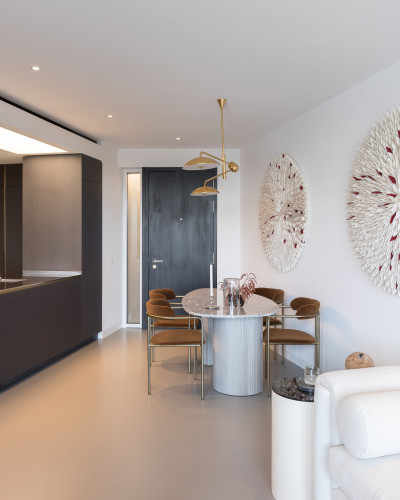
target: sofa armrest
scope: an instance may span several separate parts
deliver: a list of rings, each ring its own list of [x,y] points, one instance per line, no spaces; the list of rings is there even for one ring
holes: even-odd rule
[[[322,385],[318,383],[320,376],[315,387],[314,399],[315,403],[314,408],[315,413],[314,436],[314,496],[315,500],[330,500],[331,496],[331,482],[328,470],[328,452],[330,445],[330,393],[328,389]]]
[[[330,484],[327,466],[327,449],[333,446],[343,445],[336,420],[338,404],[344,397],[352,395],[372,392],[400,390],[400,365],[395,366],[375,367],[350,370],[344,370],[324,373],[317,378],[314,397],[315,407],[315,500],[330,500],[330,493],[327,485]]]
[[[383,391],[400,390],[400,365],[395,366],[373,367],[367,368],[329,372],[320,375],[317,380],[317,385],[323,385],[330,393],[330,446],[337,446],[343,444],[339,432],[336,421],[337,407],[342,398],[350,395]],[[318,398],[316,398],[316,405],[318,405]]]

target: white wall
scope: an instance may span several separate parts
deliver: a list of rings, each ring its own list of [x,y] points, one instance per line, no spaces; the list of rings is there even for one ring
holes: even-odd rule
[[[220,193],[217,198],[217,282],[221,281],[225,277],[234,277],[240,275],[240,169],[238,173],[229,173],[226,180],[218,179],[218,189]],[[189,160],[199,155],[201,149],[192,150],[184,149],[153,149],[149,150],[133,149],[118,150],[118,164],[120,168],[167,167],[181,167]],[[234,161],[240,165],[240,157],[239,150],[225,150],[227,161]],[[221,150],[204,149],[208,152],[217,156],[221,154]]]
[[[121,326],[122,308],[122,224],[121,220],[122,206],[121,198],[122,194],[121,173],[117,167],[117,151],[106,144],[96,144],[53,125],[8,104],[0,101],[0,124],[18,131],[32,136],[37,139],[47,141],[54,145],[67,150],[72,153],[82,153],[101,160],[103,164],[103,333],[107,334],[113,332]]]
[[[344,368],[345,357],[353,351],[363,351],[371,355],[377,364],[400,364],[400,297],[389,295],[372,283],[362,271],[350,244],[346,220],[347,189],[357,148],[375,121],[388,111],[400,104],[400,63],[365,81],[241,150],[241,268],[256,273],[259,286],[283,288],[288,301],[295,296],[308,296],[321,301],[321,335],[322,339],[321,366],[324,371]],[[258,228],[258,205],[260,188],[268,162],[280,153],[286,153],[294,159],[303,171],[308,187],[310,215],[307,243],[294,270],[284,274],[276,272],[267,261],[261,245]],[[288,357],[303,366],[312,362],[313,347],[287,347]]]

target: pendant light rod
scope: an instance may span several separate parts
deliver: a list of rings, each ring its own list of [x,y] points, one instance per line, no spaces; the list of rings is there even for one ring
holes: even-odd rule
[[[226,166],[225,160],[224,139],[224,131],[223,114],[223,110],[224,106],[227,101],[226,99],[222,98],[217,100],[220,107],[221,113],[221,128],[222,148],[222,175],[223,179],[226,179]]]

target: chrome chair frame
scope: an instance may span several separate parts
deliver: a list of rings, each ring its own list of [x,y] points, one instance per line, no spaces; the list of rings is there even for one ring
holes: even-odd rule
[[[293,314],[289,315],[285,314],[272,316],[283,320],[287,318],[304,319],[315,319],[315,339],[314,343],[294,342],[283,343],[281,342],[270,342],[270,317],[267,317],[267,342],[265,342],[265,377],[268,381],[268,397],[272,396],[271,395],[270,362],[270,352],[269,345],[282,345],[282,351],[284,345],[314,345],[314,360],[315,366],[320,367],[320,312],[312,315],[299,315]],[[280,307],[284,308],[292,308],[288,305]]]
[[[157,329],[167,330],[170,329],[183,329],[190,328],[196,329],[196,325],[195,318],[191,315],[182,315],[184,316],[168,317],[168,320],[172,320],[188,318],[188,326],[155,326],[152,321],[151,325],[152,329],[152,336],[154,335]],[[191,346],[188,349],[188,355],[189,373],[191,373]],[[152,361],[155,362],[155,346],[152,349]],[[168,299],[164,299],[168,302],[168,305],[173,309],[178,309],[180,308],[184,310],[182,306],[178,307],[171,307],[171,303],[169,303]],[[194,363],[196,358],[195,358],[197,350],[194,355]],[[193,318],[193,325],[192,327],[191,320]],[[149,299],[150,302],[153,299]],[[149,327],[149,321],[148,324]]]
[[[200,347],[201,351],[201,399],[204,400],[204,373],[203,350],[204,337],[203,320],[201,317],[187,316],[188,321],[193,320],[200,320],[201,324],[201,342],[199,345],[193,344],[184,344],[156,345],[151,345],[151,339],[154,334],[154,328],[151,335],[154,319],[172,319],[173,317],[153,315],[147,312],[148,319],[147,336],[147,347],[148,369],[148,394],[151,395],[151,375],[150,370],[152,362],[152,348],[157,347],[188,347],[189,349],[193,346],[195,351],[194,358],[194,380],[196,380],[196,369],[197,351],[197,347]],[[191,365],[190,367],[191,359],[189,354],[189,373],[191,373]],[[177,317],[177,319],[184,319],[181,317]],[[183,329],[178,327],[175,329]]]

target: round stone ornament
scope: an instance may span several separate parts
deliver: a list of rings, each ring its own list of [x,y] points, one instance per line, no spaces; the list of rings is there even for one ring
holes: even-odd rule
[[[296,265],[305,242],[308,219],[308,200],[306,184],[301,170],[292,158],[286,154],[280,154],[271,161],[266,171],[261,189],[258,217],[260,234],[263,248],[270,263],[278,272],[288,272]]]
[[[345,369],[357,369],[361,368],[374,367],[374,362],[372,358],[368,354],[360,352],[354,352],[347,357],[345,361]]]

